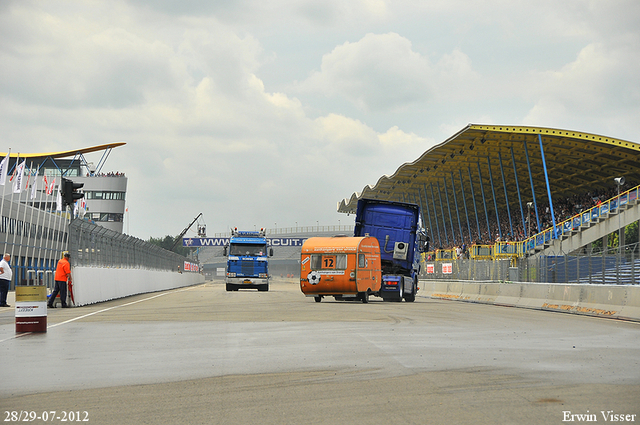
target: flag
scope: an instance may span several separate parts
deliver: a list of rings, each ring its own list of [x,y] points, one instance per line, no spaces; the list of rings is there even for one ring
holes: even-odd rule
[[[26,160],[22,160],[24,161],[17,167],[16,166],[15,180],[13,180],[13,193],[19,193],[23,190],[24,178],[24,171]]]
[[[84,218],[84,217],[86,213],[86,202],[84,198],[81,198],[79,201],[79,212],[80,218]]]
[[[55,176],[53,180],[47,189],[47,195],[51,195],[53,192],[55,184]]]
[[[45,192],[48,196],[50,193],[49,193],[47,177],[45,174],[44,179],[44,186]]]
[[[63,211],[62,199],[61,190],[59,186],[58,189],[56,203],[56,211]],[[54,180],[55,182],[55,179]],[[52,184],[53,186],[53,183]]]
[[[36,172],[33,184],[32,185],[31,195],[30,199],[34,199],[36,197],[37,189],[37,182],[38,174],[39,170],[36,170]]]
[[[9,154],[7,154],[4,159],[0,162],[0,185],[5,185],[6,179],[7,174],[8,170]]]

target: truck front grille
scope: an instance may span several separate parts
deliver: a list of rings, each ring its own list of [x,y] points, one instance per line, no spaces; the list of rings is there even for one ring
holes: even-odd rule
[[[254,273],[254,262],[251,260],[247,261],[242,261],[241,268],[241,272],[246,276],[252,276]]]

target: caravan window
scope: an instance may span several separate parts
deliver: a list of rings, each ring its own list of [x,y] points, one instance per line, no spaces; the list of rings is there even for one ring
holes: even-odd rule
[[[347,258],[346,254],[312,254],[311,257],[311,270],[327,270],[329,269],[334,270],[345,270],[347,265]]]

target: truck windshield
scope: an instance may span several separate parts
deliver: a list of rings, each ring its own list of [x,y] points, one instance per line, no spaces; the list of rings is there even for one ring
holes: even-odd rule
[[[266,256],[266,245],[262,244],[230,244],[230,255],[235,256],[242,256],[246,255],[251,256]]]

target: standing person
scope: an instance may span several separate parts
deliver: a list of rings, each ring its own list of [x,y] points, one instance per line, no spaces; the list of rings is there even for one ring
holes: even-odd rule
[[[4,256],[0,262],[0,307],[11,307],[6,302],[8,292],[10,287],[10,283],[12,278],[12,271],[9,265],[11,255],[5,252]]]
[[[61,260],[59,260],[57,266],[54,278],[55,282],[55,287],[50,297],[48,304],[48,308],[54,308],[55,297],[60,293],[62,308],[68,308],[66,301],[67,299],[67,280],[70,284],[72,282],[70,265],[69,261],[70,255],[67,251]]]

